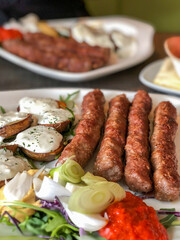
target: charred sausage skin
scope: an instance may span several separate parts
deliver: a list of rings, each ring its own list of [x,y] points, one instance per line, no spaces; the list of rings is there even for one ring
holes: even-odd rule
[[[99,175],[105,178],[110,181],[118,181],[122,178],[124,169],[122,160],[122,156],[124,152],[125,140],[126,136],[127,120],[129,107],[130,103],[124,94],[115,97],[110,101],[109,105],[109,109],[108,118],[106,122],[104,134],[99,153],[98,153],[94,167],[94,171],[95,175]]]
[[[150,97],[146,91],[139,90],[135,96],[129,113],[128,120],[129,125],[128,130],[127,142],[125,148],[126,160],[125,173],[125,180],[130,189],[134,191],[143,192],[150,192],[152,189],[151,170],[149,160],[149,121],[148,116],[151,110],[152,102]]]
[[[180,178],[178,174],[177,167],[177,161],[176,154],[175,145],[174,141],[178,125],[176,121],[177,116],[176,109],[171,103],[167,101],[168,102],[161,102],[155,110],[154,124],[154,128],[153,133],[151,139],[151,146],[152,150],[151,161],[154,171],[153,175],[155,194],[156,199],[164,201],[172,201],[178,199],[180,191]]]
[[[93,90],[95,91],[90,92],[84,97],[82,105],[82,118],[79,123],[76,130],[75,135],[75,136],[70,143],[66,146],[58,160],[57,164],[56,165],[59,163],[64,163],[68,158],[72,157],[71,159],[75,160],[77,162],[83,167],[87,164],[88,160],[91,158],[95,148],[99,141],[101,132],[101,129],[104,123],[105,116],[104,111],[104,105],[105,101],[103,93],[98,89]]]

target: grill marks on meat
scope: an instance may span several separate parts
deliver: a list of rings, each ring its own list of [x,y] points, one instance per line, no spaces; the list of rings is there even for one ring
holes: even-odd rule
[[[91,47],[84,43],[79,43],[72,39],[68,39],[60,37],[57,38],[48,36],[44,34],[40,33],[26,33],[23,40],[8,40],[2,43],[2,45],[6,50],[27,60],[50,68],[71,72],[85,72],[94,69],[102,67],[108,63],[110,55],[110,50],[106,48],[96,47]]]
[[[128,133],[126,147],[125,145],[126,155],[125,178],[127,184],[131,190],[141,192],[149,192],[152,190],[151,171],[149,160],[149,142],[148,138],[149,134],[149,121],[148,116],[151,110],[151,99],[147,92],[139,90],[135,96],[129,113],[128,120],[129,123],[128,128]]]
[[[3,43],[3,47],[10,52],[23,58],[27,60],[47,67],[71,72],[83,72],[91,70],[91,63],[88,59],[84,58],[81,59],[77,57],[64,56],[60,57],[54,54],[48,53],[50,52],[43,51],[26,42],[22,40],[9,40],[4,42]]]
[[[63,163],[70,157],[77,162],[83,167],[87,164],[88,160],[91,158],[97,144],[98,144],[100,137],[101,129],[103,125],[105,116],[104,113],[104,105],[105,101],[103,93],[98,89],[93,90],[95,91],[90,92],[84,97],[82,105],[82,118],[79,123],[76,130],[75,135],[75,136],[70,143],[66,146],[58,160],[57,164],[59,163]]]
[[[128,113],[130,103],[124,94],[117,96],[110,101],[109,105],[109,109],[108,118],[106,122],[104,135],[98,155],[94,167],[94,171],[95,175],[99,175],[105,178],[110,181],[118,181],[122,178],[124,169],[122,160],[122,156],[124,152],[126,133]]]
[[[110,51],[108,48],[104,48],[97,46],[91,46],[86,43],[79,43],[72,38],[57,37],[53,37],[40,33],[28,33],[24,34],[24,40],[27,42],[35,45],[42,50],[45,50],[49,52],[55,53],[58,51],[64,53],[68,52],[80,55],[81,57],[83,56],[87,56],[91,57],[95,59],[97,58],[102,60],[105,65],[109,60],[110,55]]]
[[[178,174],[177,167],[177,161],[175,149],[175,145],[174,141],[178,125],[177,126],[176,119],[177,115],[175,107],[169,102],[161,102],[157,107],[155,111],[154,123],[154,127],[153,134],[151,138],[151,144],[152,152],[151,161],[153,168],[154,172],[153,176],[155,192],[155,196],[158,200],[167,201],[177,200],[180,192],[180,178]]]

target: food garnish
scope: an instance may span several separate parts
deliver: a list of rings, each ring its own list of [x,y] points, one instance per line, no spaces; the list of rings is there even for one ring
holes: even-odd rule
[[[76,162],[74,160],[68,159],[66,162],[59,167],[52,169],[51,169],[49,173],[51,177],[52,177],[57,179],[57,183],[60,179],[60,183],[62,181],[66,183],[67,182],[73,183],[77,183],[81,182],[81,178],[85,173],[81,166]]]
[[[180,212],[178,212],[174,209],[176,208],[172,208],[170,209],[163,209],[157,210],[157,213],[160,215],[168,215],[165,217],[160,219],[160,223],[166,228],[168,228],[172,226],[180,226],[180,220],[177,220],[177,217],[180,217]]]
[[[22,39],[23,36],[21,32],[15,29],[6,29],[2,27],[0,27],[0,42],[1,42],[11,39]]]
[[[87,186],[79,188],[75,191],[74,191],[70,197],[68,204],[69,209],[73,211],[77,211],[78,212],[87,214],[96,213],[100,213],[106,209],[109,205],[117,201],[119,201],[125,197],[125,192],[124,190],[119,184],[111,182],[104,181],[102,182],[97,182],[92,185]]]
[[[16,207],[27,208],[31,209],[36,210],[35,214],[29,217],[27,217],[25,221],[19,224],[20,229],[29,231],[29,232],[38,236],[39,235],[51,236],[52,237],[58,238],[62,236],[65,240],[66,239],[68,235],[74,236],[78,237],[78,228],[75,227],[67,223],[65,219],[62,214],[54,210],[50,210],[46,208],[43,208],[39,207],[29,204],[18,201],[8,202],[10,201],[0,201],[0,205],[16,208]]]
[[[93,185],[94,183],[106,181],[106,182],[108,181],[104,178],[99,176],[94,176],[92,173],[88,172],[83,176],[82,175],[81,180],[87,185]]]
[[[69,93],[65,99],[63,96],[61,96],[59,97],[60,101],[61,101],[63,106],[66,107],[66,106],[71,109],[73,109],[75,105],[75,103],[73,99],[78,96],[78,95],[80,91],[78,91],[80,90],[76,91],[70,94]]]
[[[1,113],[4,114],[6,113],[5,109],[1,106],[0,107]]]

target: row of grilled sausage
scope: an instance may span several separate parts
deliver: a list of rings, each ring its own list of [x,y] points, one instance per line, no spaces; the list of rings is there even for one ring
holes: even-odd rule
[[[114,97],[109,104],[109,109],[104,131],[104,135],[94,166],[94,173],[103,177],[111,181],[118,181],[124,176],[126,183],[131,190],[146,193],[154,190],[156,199],[166,201],[170,201],[178,199],[180,192],[180,177],[178,174],[176,153],[174,140],[178,126],[176,120],[177,115],[176,108],[169,102],[162,102],[156,107],[154,119],[154,128],[149,145],[149,115],[152,105],[151,99],[147,92],[139,90],[135,96],[131,105],[124,94]],[[59,159],[57,164],[62,163],[71,157],[83,167],[85,166],[90,159],[100,139],[101,133],[105,118],[104,109],[105,98],[103,94],[98,88],[85,96],[82,105],[82,118],[77,127],[75,136],[70,143],[66,146]],[[125,162],[123,161],[124,151],[125,149]]]

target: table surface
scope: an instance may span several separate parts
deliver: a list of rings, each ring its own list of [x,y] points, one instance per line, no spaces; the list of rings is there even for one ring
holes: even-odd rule
[[[42,76],[20,67],[13,64],[1,58],[0,59],[0,91],[9,90],[39,88],[69,87],[84,88],[92,88],[111,89],[118,90],[135,91],[139,89],[145,90],[149,92],[157,92],[145,86],[139,81],[138,77],[141,70],[148,64],[154,61],[165,57],[166,55],[163,48],[163,43],[165,39],[176,34],[156,33],[154,37],[154,42],[155,50],[153,54],[149,59],[138,65],[129,69],[113,74],[93,80],[85,82],[79,82],[73,83],[62,81],[56,80],[46,77]]]

